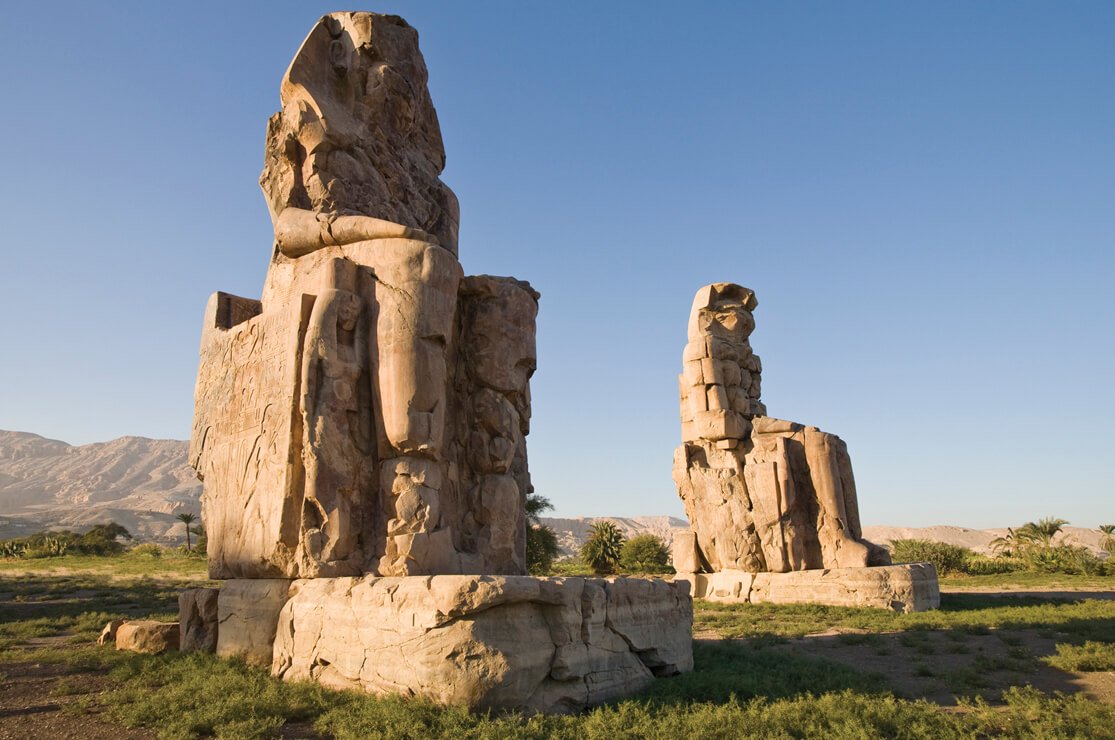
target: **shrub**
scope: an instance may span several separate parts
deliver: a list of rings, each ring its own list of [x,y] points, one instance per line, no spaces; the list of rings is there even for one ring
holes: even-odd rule
[[[1066,671],[1097,672],[1115,671],[1115,644],[1106,642],[1086,641],[1081,645],[1063,644],[1056,644],[1057,655],[1042,659],[1052,666]]]
[[[143,543],[133,547],[130,551],[132,555],[155,558],[161,557],[163,553],[163,548],[156,544],[152,543]]]
[[[526,533],[526,561],[528,572],[534,575],[545,575],[549,574],[557,557],[560,553],[560,548],[555,532],[549,527],[545,525],[528,525]]]
[[[966,572],[965,567],[970,558],[976,556],[975,552],[965,547],[927,540],[917,539],[898,539],[890,543],[894,563],[927,562],[932,563],[940,576]]]
[[[1000,557],[993,558],[978,554],[974,554],[969,557],[964,565],[964,572],[970,575],[993,575],[1027,570],[1025,564],[1017,559]]]
[[[598,575],[604,575],[614,573],[619,561],[625,537],[614,522],[608,521],[598,521],[591,526],[589,537],[581,549],[582,560]]]
[[[625,570],[636,572],[659,573],[669,571],[669,552],[661,538],[652,534],[642,534],[627,540],[622,547],[620,557],[620,563]]]

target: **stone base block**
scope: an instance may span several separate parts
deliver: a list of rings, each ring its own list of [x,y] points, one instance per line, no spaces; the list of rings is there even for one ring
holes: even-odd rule
[[[607,579],[448,575],[403,577],[343,577],[286,581],[285,602],[276,610],[279,581],[229,580],[221,591],[218,653],[260,659],[262,646],[273,638],[271,673],[286,680],[314,680],[333,688],[418,697],[481,709],[511,709],[529,712],[570,712],[640,691],[656,678],[692,670],[692,604],[688,583],[628,578]]]
[[[219,591],[217,603],[218,609],[218,619],[216,652],[220,657],[239,657],[250,665],[269,666],[272,660],[276,626],[280,611],[287,602],[292,581],[288,579],[238,579],[226,581]]]
[[[679,574],[674,582],[686,580],[692,583],[694,597],[729,603],[814,603],[839,606],[884,608],[899,612],[925,611],[940,607],[940,599],[937,575],[931,563],[914,563],[889,566],[810,570],[781,573],[755,573],[728,570],[715,573]]]
[[[219,590],[215,588],[187,589],[179,594],[179,630],[180,638],[179,649],[183,652],[199,651],[212,653],[216,650],[218,634],[218,600]]]

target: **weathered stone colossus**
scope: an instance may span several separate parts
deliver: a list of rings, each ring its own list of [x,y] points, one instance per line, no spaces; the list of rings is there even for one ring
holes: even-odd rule
[[[531,490],[526,451],[539,293],[515,278],[464,275],[457,257],[458,203],[439,177],[445,158],[415,32],[398,17],[338,12],[318,21],[293,61],[282,83],[282,111],[270,120],[262,185],[271,209],[275,240],[261,301],[216,293],[209,301],[203,329],[190,457],[204,483],[203,504],[211,577],[228,579],[215,597],[202,589],[181,598],[182,646],[269,666],[275,676],[472,706],[540,711],[573,710],[639,690],[652,678],[692,669],[689,583],[525,577],[525,498]]]
[[[524,572],[524,499],[530,489],[525,443],[530,417],[529,379],[535,367],[534,327],[538,295],[527,283],[510,278],[464,276],[456,255],[458,212],[455,196],[439,179],[445,155],[415,31],[397,17],[362,13],[326,15],[312,30],[283,78],[282,108],[268,126],[266,164],[261,180],[275,226],[275,247],[260,302],[217,292],[210,300],[204,321],[190,460],[204,482],[203,509],[213,578],[235,578]]]
[[[748,339],[755,325],[752,313],[758,304],[753,292],[736,284],[716,283],[698,291],[692,307],[680,381],[683,443],[675,452],[673,476],[695,535],[694,541],[679,543],[678,568],[693,567],[691,572],[733,570],[752,572],[783,572],[822,568],[846,568],[889,564],[885,551],[862,541],[854,480],[846,447],[839,438],[813,427],[768,417],[760,398],[761,360],[753,354]]]

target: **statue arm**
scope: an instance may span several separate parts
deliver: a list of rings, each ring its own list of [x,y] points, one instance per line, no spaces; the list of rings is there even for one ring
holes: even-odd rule
[[[275,236],[280,252],[289,257],[296,258],[327,246],[335,246],[376,239],[395,238],[409,239],[437,244],[436,240],[424,231],[381,219],[364,216],[321,214],[305,209],[287,207],[280,213],[274,224]]]

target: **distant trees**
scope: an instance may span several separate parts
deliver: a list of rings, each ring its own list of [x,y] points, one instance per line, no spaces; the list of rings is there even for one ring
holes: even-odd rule
[[[187,552],[191,552],[191,541],[190,536],[192,531],[191,526],[196,519],[196,516],[190,512],[183,512],[176,515],[176,519],[184,523],[186,532],[186,548]]]
[[[560,553],[560,549],[555,532],[548,526],[541,524],[540,519],[542,513],[553,508],[552,504],[546,497],[536,494],[528,494],[526,501],[526,563],[528,572],[534,575],[544,575],[550,572],[554,561]]]
[[[58,557],[70,554],[97,555],[107,555],[122,552],[123,546],[118,539],[133,539],[126,527],[114,522],[94,526],[82,534],[67,530],[43,531],[21,538],[0,542],[0,557],[11,558],[35,558]]]
[[[615,523],[610,521],[600,521],[591,525],[589,537],[581,549],[581,559],[598,575],[604,575],[614,573],[619,564],[625,540],[625,536]]]
[[[1103,549],[1109,553],[1115,555],[1115,524],[1105,524],[1098,527],[1099,531],[1105,535],[1102,545]]]
[[[668,570],[669,558],[669,551],[661,538],[653,534],[648,533],[635,536],[627,540],[621,548],[620,564],[627,571],[648,573],[663,572]]]

